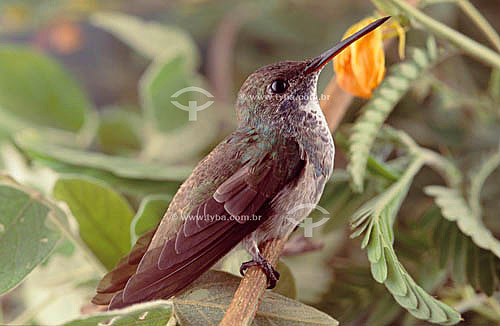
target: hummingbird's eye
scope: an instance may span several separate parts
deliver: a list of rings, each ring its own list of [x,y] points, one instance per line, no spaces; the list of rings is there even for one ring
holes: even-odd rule
[[[272,82],[271,87],[272,92],[278,94],[278,93],[282,93],[288,88],[288,84],[285,80],[281,79],[277,79]]]

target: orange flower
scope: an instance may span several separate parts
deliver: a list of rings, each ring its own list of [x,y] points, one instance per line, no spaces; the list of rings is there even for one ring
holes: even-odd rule
[[[336,80],[340,87],[356,96],[364,98],[370,98],[373,90],[380,84],[385,74],[385,58],[383,46],[383,31],[380,29],[376,29],[351,45],[337,56],[334,60],[334,69],[336,73]],[[344,39],[376,20],[372,18],[367,18],[352,26],[344,35]]]
[[[61,21],[52,26],[49,31],[49,41],[51,46],[58,52],[62,54],[70,54],[79,50],[82,46],[82,33],[80,28],[78,24],[72,22],[66,21]]]

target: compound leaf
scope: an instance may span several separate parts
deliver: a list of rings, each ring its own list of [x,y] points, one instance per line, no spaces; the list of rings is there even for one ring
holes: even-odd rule
[[[350,162],[347,169],[351,177],[353,189],[358,192],[362,192],[367,163],[374,140],[382,125],[395,106],[407,91],[415,80],[436,61],[436,56],[433,51],[419,49],[415,49],[411,58],[405,62],[394,65],[390,70],[389,74],[375,91],[372,98],[363,108],[363,112],[354,124],[352,133],[349,140],[350,144],[349,151]]]
[[[363,244],[367,248],[372,274],[375,280],[384,284],[397,302],[417,318],[440,324],[457,324],[461,319],[459,314],[448,306],[434,298],[418,286],[399,261],[393,247],[393,239],[392,225],[398,210],[408,191],[413,179],[424,163],[424,158],[417,153],[405,172],[398,181],[394,183],[386,190],[363,205],[353,217],[351,223],[355,236],[363,234],[363,232],[355,231],[369,222],[370,227],[366,228]]]

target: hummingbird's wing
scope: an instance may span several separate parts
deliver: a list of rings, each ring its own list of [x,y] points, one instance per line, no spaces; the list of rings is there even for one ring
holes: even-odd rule
[[[293,141],[277,144],[271,144],[254,133],[250,135],[246,132],[242,134],[235,133],[219,146],[201,162],[176,195],[139,264],[131,268],[125,265],[134,265],[130,258],[124,258],[123,266],[117,265],[124,273],[128,271],[128,276],[107,276],[102,280],[103,286],[98,288],[99,293],[94,300],[106,303],[109,299],[110,293],[114,293],[110,305],[110,309],[122,307],[133,303],[169,297],[179,292],[196,279],[267,219],[270,207],[269,203],[284,186],[296,178],[304,166],[304,162],[300,157],[298,144]],[[116,281],[104,283],[107,277]],[[142,247],[137,247],[135,251],[140,252]]]

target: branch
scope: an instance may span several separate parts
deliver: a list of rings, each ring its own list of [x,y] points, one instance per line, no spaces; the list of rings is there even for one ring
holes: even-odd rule
[[[227,310],[219,326],[250,325],[258,308],[260,298],[265,292],[267,284],[267,277],[259,267],[252,267],[248,269],[237,290],[230,305]],[[287,239],[276,239],[264,243],[260,249],[263,256],[274,266],[276,266]]]
[[[500,52],[500,37],[493,27],[469,0],[457,0],[458,4],[462,9],[472,20],[479,28],[485,35],[491,43],[495,46],[496,50]]]

